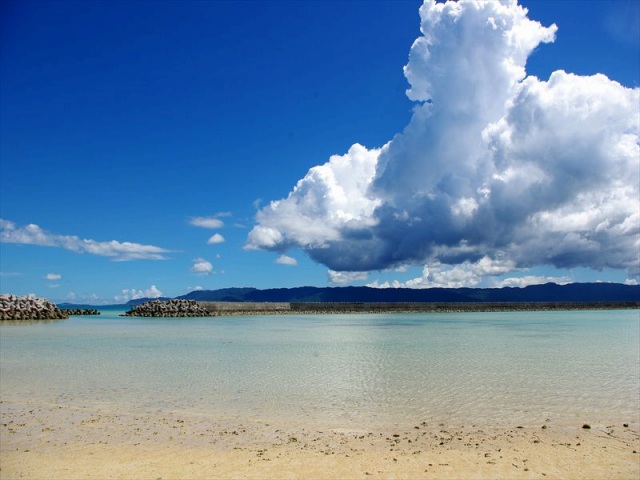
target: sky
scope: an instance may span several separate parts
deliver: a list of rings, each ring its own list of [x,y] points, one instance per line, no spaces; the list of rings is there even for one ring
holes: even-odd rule
[[[132,298],[182,295],[197,289],[364,285],[379,287],[492,287],[592,281],[638,283],[640,270],[640,1],[466,1],[441,3],[413,1],[52,1],[8,0],[0,5],[0,291],[21,295],[32,294],[61,302],[102,304],[126,302]]]

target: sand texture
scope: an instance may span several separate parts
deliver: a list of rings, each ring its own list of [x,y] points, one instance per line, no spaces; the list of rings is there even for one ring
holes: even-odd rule
[[[640,479],[640,452],[639,419],[629,419],[628,423],[592,424],[589,429],[582,428],[582,423],[560,425],[549,420],[541,424],[504,426],[427,424],[418,420],[414,424],[389,426],[383,429],[323,427],[297,424],[274,424],[264,420],[216,418],[195,413],[160,411],[143,413],[119,412],[111,408],[80,409],[62,405],[18,404],[3,401],[1,406],[0,437],[0,476],[1,480],[18,479],[227,479],[236,478],[259,479],[358,479],[560,479]]]

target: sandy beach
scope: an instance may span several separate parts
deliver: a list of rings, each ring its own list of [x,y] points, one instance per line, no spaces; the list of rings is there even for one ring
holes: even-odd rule
[[[59,405],[2,403],[0,431],[0,479],[223,479],[232,478],[269,479],[325,478],[517,479],[561,478],[566,479],[634,479],[640,477],[640,441],[638,418],[622,423],[590,424],[588,429],[580,423],[560,425],[550,420],[542,424],[504,426],[427,424],[419,419],[412,425],[395,425],[383,430],[327,428],[297,424],[275,424],[262,420],[217,418],[186,412],[151,412],[147,414],[114,411],[108,408],[82,409]]]

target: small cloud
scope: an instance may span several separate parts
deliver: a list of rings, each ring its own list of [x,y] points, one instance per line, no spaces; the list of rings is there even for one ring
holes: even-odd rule
[[[23,274],[19,272],[8,272],[0,271],[0,277],[8,277],[19,276]]]
[[[572,282],[572,278],[566,277],[538,276],[533,275],[517,277],[510,277],[496,283],[496,287],[525,287],[530,285],[534,285],[550,283],[555,283],[559,285],[567,284]]]
[[[52,281],[59,280],[63,277],[62,276],[61,274],[52,273],[48,273],[43,277],[44,279]]]
[[[79,295],[72,291],[69,291],[61,301],[65,302],[94,305],[104,305],[109,304],[114,302],[111,300],[105,300],[95,293]]]
[[[640,46],[640,5],[637,1],[619,2],[608,3],[610,10],[604,17],[604,28],[607,33],[618,42],[636,47]]]
[[[141,298],[158,298],[162,296],[162,293],[154,284],[145,290],[127,289],[122,290],[121,294],[114,297],[117,302],[124,302]]]
[[[276,263],[280,264],[285,265],[295,266],[298,263],[296,259],[288,256],[286,255],[282,255],[276,259]]]
[[[328,270],[329,281],[334,284],[345,284],[350,283],[354,281],[366,280],[368,276],[368,272],[341,272],[330,270]]]
[[[224,237],[220,234],[218,233],[216,233],[210,237],[207,242],[207,244],[217,244],[225,242],[225,241]]]
[[[47,287],[53,289],[53,288],[57,288],[60,287],[60,284],[48,284]]]
[[[198,274],[211,275],[213,272],[213,265],[208,261],[202,258],[198,258],[194,260],[194,263],[191,269],[192,272]]]
[[[191,217],[189,220],[189,224],[193,226],[204,228],[211,229],[221,228],[225,223],[216,216],[210,216],[208,217]]]
[[[403,286],[399,281],[395,280],[391,282],[387,281],[380,283],[376,279],[375,281],[366,285],[367,287],[374,288],[378,288],[382,289],[389,288],[402,288]]]

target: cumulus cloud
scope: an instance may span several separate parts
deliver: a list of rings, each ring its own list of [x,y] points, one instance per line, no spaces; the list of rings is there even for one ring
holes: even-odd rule
[[[221,234],[217,233],[213,235],[208,239],[207,244],[216,244],[223,243],[225,240],[223,236]]]
[[[12,222],[0,219],[0,242],[35,245],[61,248],[78,253],[86,253],[109,257],[115,261],[144,260],[161,260],[167,258],[163,255],[171,251],[160,247],[129,242],[120,242],[115,240],[101,242],[89,239],[82,239],[73,235],[62,235],[49,232],[34,224],[29,224],[23,227],[18,227]]]
[[[115,301],[123,303],[132,300],[143,298],[158,298],[162,296],[162,292],[154,285],[152,285],[145,290],[127,289],[123,289],[120,295],[115,296]]]
[[[209,275],[213,273],[213,267],[212,263],[202,258],[196,258],[193,262],[191,269],[192,272],[198,274]]]
[[[52,281],[59,280],[63,277],[62,276],[61,274],[52,273],[48,273],[43,277],[44,279]]]
[[[286,255],[281,255],[276,259],[276,263],[284,265],[294,266],[298,263],[296,259]]]
[[[380,202],[370,199],[366,194],[366,188],[371,182],[375,173],[375,161],[380,150],[369,151],[361,145],[357,144],[352,146],[345,156],[332,156],[327,164],[313,167],[303,179],[299,181],[287,199],[272,202],[257,213],[258,224],[249,234],[246,248],[256,248],[277,249],[292,246],[303,246],[309,250],[322,249],[340,240],[350,228],[355,232],[374,225],[375,221],[371,215]]]
[[[398,281],[379,283],[375,280],[367,286],[379,288],[455,288],[476,286],[486,277],[497,277],[512,272],[517,269],[513,260],[507,259],[494,260],[486,256],[476,262],[466,261],[460,264],[452,265],[446,265],[438,262],[434,262],[424,267],[421,276],[404,282]]]
[[[193,226],[210,229],[214,229],[221,228],[225,223],[217,217],[221,214],[218,215],[206,217],[191,217],[189,220],[189,224]],[[227,215],[226,212],[221,215]]]
[[[332,156],[327,163],[312,168],[284,199],[273,201],[258,211],[245,248],[283,252],[290,248],[300,248],[334,272],[359,272],[426,264],[424,273],[410,285],[476,285],[488,264],[513,270],[548,264],[560,268],[625,269],[633,275],[640,246],[640,131],[640,90],[625,87],[603,75],[579,76],[558,69],[547,81],[526,75],[526,58],[541,44],[555,41],[556,25],[546,27],[527,17],[527,11],[514,0],[496,1],[464,0],[439,3],[427,0],[420,9],[422,35],[413,43],[404,73],[409,83],[408,98],[416,103],[409,125],[381,148],[369,149],[355,143],[344,156]]]

